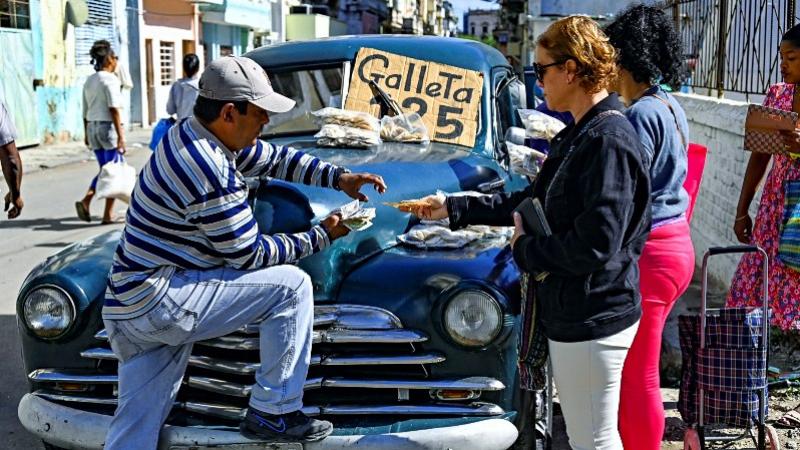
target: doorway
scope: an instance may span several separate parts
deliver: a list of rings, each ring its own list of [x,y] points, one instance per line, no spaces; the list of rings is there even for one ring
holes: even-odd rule
[[[153,65],[153,56],[152,39],[146,39],[145,41],[146,79],[148,106],[148,124],[154,123],[156,119],[155,94],[154,70]]]

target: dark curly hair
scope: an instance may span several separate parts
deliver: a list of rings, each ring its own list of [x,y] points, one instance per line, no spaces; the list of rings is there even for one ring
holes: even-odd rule
[[[684,79],[685,74],[682,42],[674,28],[671,20],[659,7],[637,4],[629,7],[610,24],[605,27],[605,32],[618,53],[617,64],[632,74],[634,81],[642,83],[656,83],[669,85],[674,89],[679,89]]]

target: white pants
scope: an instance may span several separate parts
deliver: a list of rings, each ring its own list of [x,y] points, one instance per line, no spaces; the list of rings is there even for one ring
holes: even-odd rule
[[[618,412],[622,371],[625,360],[638,328],[638,322],[630,327],[614,335],[596,340],[573,343],[549,341],[549,348],[554,378],[565,422],[570,445],[575,450],[624,450],[618,430]]]

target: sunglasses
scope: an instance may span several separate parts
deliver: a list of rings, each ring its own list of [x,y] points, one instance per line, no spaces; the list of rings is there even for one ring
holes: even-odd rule
[[[548,68],[554,66],[562,64],[566,62],[566,60],[563,60],[543,65],[538,63],[534,63],[533,66],[535,74],[538,80],[542,82]]]

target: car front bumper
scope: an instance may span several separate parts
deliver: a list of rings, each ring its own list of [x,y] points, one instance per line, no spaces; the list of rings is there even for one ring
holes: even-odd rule
[[[356,435],[335,435],[315,443],[270,446],[265,443],[248,440],[235,431],[195,427],[165,426],[161,432],[159,448],[166,450],[193,449],[229,449],[243,450],[271,448],[284,449],[327,450],[356,448],[370,450],[444,450],[448,449],[471,450],[505,450],[513,444],[517,436],[515,425],[506,420],[495,418],[488,419],[466,424],[395,433]],[[101,449],[112,417],[67,407],[27,393],[19,403],[18,416],[23,426],[30,432],[51,444],[70,449]]]

